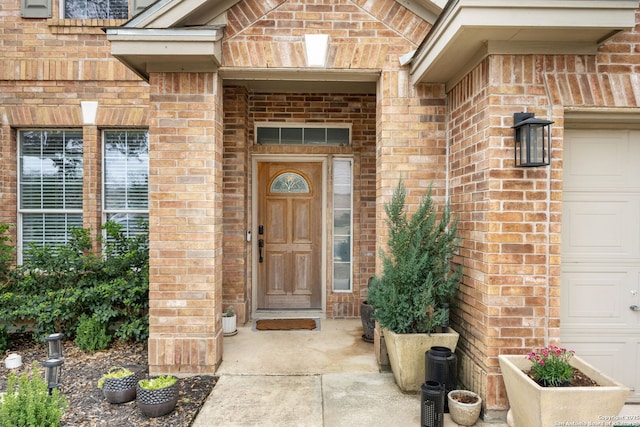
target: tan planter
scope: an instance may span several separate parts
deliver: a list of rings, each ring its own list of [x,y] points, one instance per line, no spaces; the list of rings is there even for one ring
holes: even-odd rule
[[[482,404],[482,400],[480,396],[472,391],[464,390],[453,390],[448,393],[448,405],[451,418],[456,424],[463,426],[473,426],[478,419],[481,411]],[[469,403],[461,402],[456,399],[461,396],[468,396],[477,400],[473,403]]]
[[[601,386],[595,387],[541,387],[527,376],[524,371],[530,369],[531,363],[524,355],[500,355],[499,360],[515,427],[542,427],[557,425],[564,422],[571,422],[577,425],[600,425],[606,417],[618,415],[624,404],[630,390],[621,384],[608,377],[581,359],[575,356],[571,359],[572,366],[576,367]]]
[[[457,332],[450,328],[450,332],[444,333],[420,334],[397,334],[387,329],[383,329],[384,338],[392,371],[397,384],[402,391],[409,392],[415,392],[420,391],[420,387],[425,381],[425,352],[434,346],[443,346],[455,351],[459,337]]]

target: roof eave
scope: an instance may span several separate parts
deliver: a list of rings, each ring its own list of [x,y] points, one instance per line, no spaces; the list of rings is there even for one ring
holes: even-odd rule
[[[638,7],[638,0],[610,0],[605,2],[592,0],[536,0],[506,5],[502,0],[455,0],[448,5],[414,56],[410,68],[414,84],[423,83],[444,83],[451,87],[486,56],[490,54],[534,54],[538,53],[551,54],[594,54],[600,44],[618,32],[630,29],[635,25],[635,12]]]

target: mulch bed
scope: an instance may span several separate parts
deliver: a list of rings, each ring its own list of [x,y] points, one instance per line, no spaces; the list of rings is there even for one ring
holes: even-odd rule
[[[143,372],[143,376],[148,374],[148,360],[146,343],[126,343],[116,342],[108,350],[90,354],[84,353],[71,341],[66,340],[63,345],[64,351],[64,363],[61,378],[61,392],[68,400],[69,406],[63,417],[62,422],[64,426],[74,426],[111,427],[135,425],[148,427],[159,426],[187,427],[191,425],[204,402],[215,385],[217,377],[205,375],[193,376],[179,379],[180,389],[178,402],[174,411],[166,416],[155,418],[146,418],[136,406],[135,401],[118,405],[108,403],[96,383],[105,371],[114,366],[126,366]],[[0,369],[0,391],[6,391],[6,383],[8,371],[4,365],[4,358],[10,353],[19,353],[22,357],[23,366],[13,371],[19,375],[35,361],[40,363],[47,358],[46,344],[34,343],[28,335],[11,335],[9,349],[2,357]]]

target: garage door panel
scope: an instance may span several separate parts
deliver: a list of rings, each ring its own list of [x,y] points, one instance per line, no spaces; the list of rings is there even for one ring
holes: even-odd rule
[[[635,375],[629,377],[626,372],[626,367],[633,363],[637,350],[637,345],[631,340],[618,337],[613,337],[602,335],[593,335],[586,337],[577,337],[570,340],[563,340],[562,346],[574,350],[583,359],[588,363],[599,368],[607,375],[620,381],[628,387],[633,387],[635,382]]]
[[[633,162],[640,157],[639,151],[640,147],[636,142],[640,140],[639,131],[586,130],[588,131],[571,131],[571,144],[565,144],[564,172],[565,182],[564,189],[570,191],[577,191],[614,188],[623,189],[633,189],[637,191],[640,187],[640,171],[633,167]]]
[[[640,311],[631,311],[630,306],[640,304],[640,188],[640,130],[566,130],[564,144],[561,292],[561,341],[563,345],[575,350],[580,356],[617,380],[635,389],[632,400],[640,402]]]
[[[636,243],[640,241],[640,224],[636,218],[640,218],[640,195],[622,197],[622,195],[598,194],[595,201],[593,194],[580,194],[565,198],[563,206],[563,255],[569,261],[574,257],[581,257],[587,255],[600,258],[628,259],[640,259],[640,246]]]
[[[630,281],[629,275],[625,270],[600,272],[594,272],[588,265],[581,268],[568,269],[563,272],[566,286],[561,301],[562,309],[567,317],[562,326],[567,328],[578,327],[598,328],[607,327],[625,328],[631,310],[621,310],[626,296],[624,290],[628,288]]]

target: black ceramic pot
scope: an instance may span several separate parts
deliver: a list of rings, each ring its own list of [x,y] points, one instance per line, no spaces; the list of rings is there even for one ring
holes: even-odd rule
[[[178,384],[177,382],[171,386],[165,388],[153,390],[142,389],[138,384],[136,387],[136,403],[145,416],[152,418],[166,415],[173,411],[177,403],[178,397]]]
[[[112,404],[119,404],[129,402],[136,398],[136,386],[138,381],[138,377],[136,373],[122,378],[105,378],[102,389],[104,397]]]

